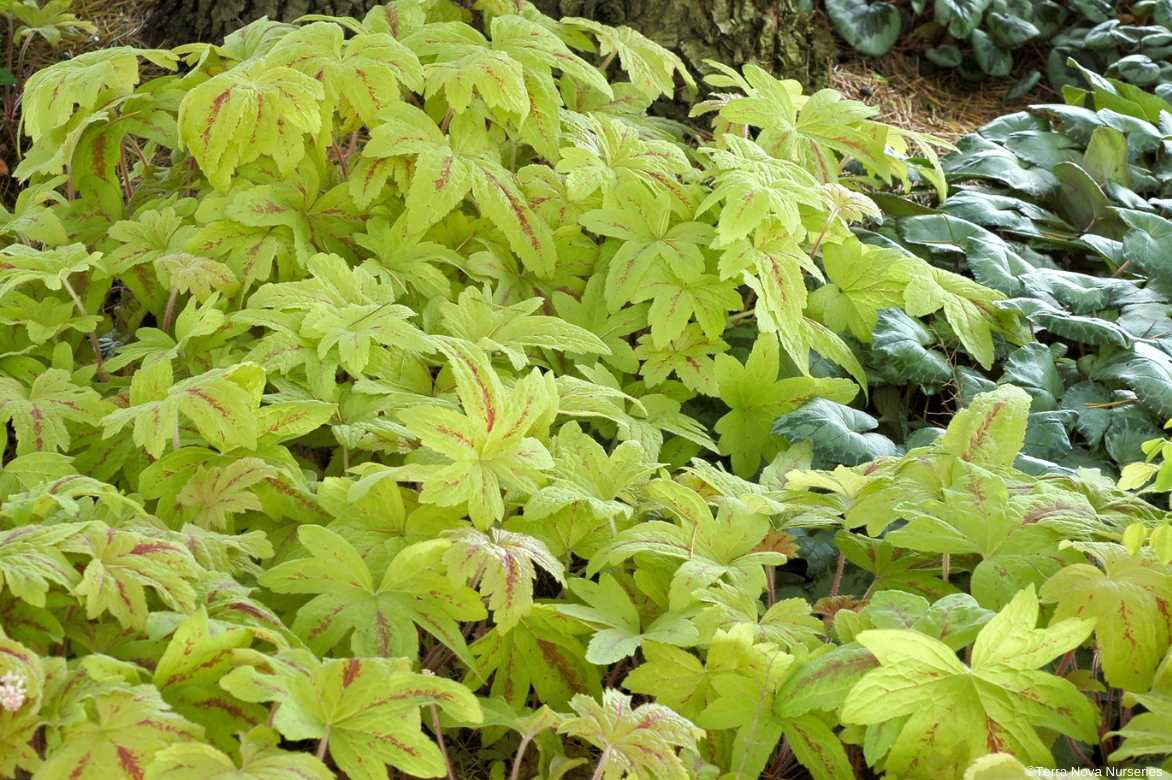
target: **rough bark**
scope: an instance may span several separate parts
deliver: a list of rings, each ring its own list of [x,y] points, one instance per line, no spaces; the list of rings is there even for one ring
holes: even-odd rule
[[[797,0],[533,0],[542,11],[553,17],[582,16],[608,24],[632,27],[677,53],[696,74],[707,72],[702,62],[710,59],[737,67],[753,61],[779,77],[796,79],[809,89],[825,86],[835,51],[833,35],[822,16],[799,10]]]
[[[754,61],[780,77],[795,78],[808,88],[824,86],[835,48],[832,36],[822,17],[798,10],[796,0],[535,0],[535,4],[551,17],[582,16],[610,24],[631,26],[677,52],[696,74],[705,72],[703,61],[711,58],[737,67]],[[376,3],[372,0],[159,0],[146,30],[157,43],[175,44],[193,41],[219,42],[226,34],[261,16],[287,21],[308,13],[361,16]]]
[[[282,21],[289,21],[309,13],[361,17],[377,3],[372,0],[159,0],[144,29],[144,34],[156,44],[174,45],[197,41],[218,43],[229,33],[263,16]]]

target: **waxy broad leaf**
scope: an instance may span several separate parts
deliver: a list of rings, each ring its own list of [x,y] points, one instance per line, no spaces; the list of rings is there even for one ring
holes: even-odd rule
[[[902,29],[902,22],[898,7],[886,2],[868,2],[864,0],[830,0],[827,4],[827,12],[837,32],[857,51],[868,56],[881,56],[889,51],[897,39]]]
[[[872,432],[878,425],[878,420],[861,411],[830,400],[815,398],[796,410],[783,415],[774,421],[773,432],[792,442],[812,441],[814,447],[816,463],[826,465],[842,464],[855,465],[878,458],[897,454],[897,447],[885,436]]]
[[[1021,592],[980,631],[973,649],[971,668],[960,661],[951,647],[917,632],[906,630],[864,630],[856,639],[879,659],[880,667],[869,672],[850,690],[841,713],[845,723],[875,725],[894,722],[898,731],[882,760],[885,771],[914,779],[961,775],[972,760],[989,752],[1009,752],[1032,766],[1053,766],[1054,758],[1035,730],[1040,727],[1090,742],[1095,740],[1096,711],[1088,699],[1070,682],[1035,669],[1079,645],[1093,630],[1093,620],[1065,620],[1045,629],[1037,629],[1038,603],[1032,586]]]
[[[258,656],[258,666],[241,667],[223,678],[220,685],[244,701],[276,703],[273,725],[288,740],[327,740],[329,753],[340,769],[355,780],[385,780],[387,763],[406,773],[422,777],[438,777],[446,774],[446,761],[434,743],[421,731],[420,706],[436,705],[457,720],[478,723],[482,717],[476,697],[465,687],[453,681],[411,671],[411,662],[404,658],[355,658],[320,661],[306,651],[290,650],[273,657]]]
[[[483,618],[485,613],[474,591],[461,584],[452,584],[443,576],[441,563],[450,542],[436,539],[401,548],[388,562],[379,582],[357,550],[339,534],[321,526],[302,526],[297,535],[312,557],[289,560],[270,568],[261,576],[261,584],[277,592],[313,595],[312,599],[299,609],[292,628],[315,650],[325,655],[350,633],[350,646],[357,655],[384,657],[416,657],[419,647],[416,625],[446,645],[470,666],[471,660],[458,622]]]

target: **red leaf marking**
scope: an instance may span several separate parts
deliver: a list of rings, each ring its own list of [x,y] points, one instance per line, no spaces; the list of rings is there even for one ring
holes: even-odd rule
[[[343,688],[349,687],[358,675],[361,669],[361,660],[354,658],[350,659],[344,674],[343,681]]]
[[[224,103],[228,100],[231,93],[231,87],[220,94],[212,101],[210,109],[206,119],[206,125],[201,137],[205,150],[210,144],[210,134],[219,114],[223,107]]]
[[[83,775],[91,760],[93,754],[87,752],[80,760],[69,776],[69,780],[77,780]]]
[[[998,416],[1005,406],[1005,402],[997,402],[978,428],[963,456],[963,460],[970,460],[977,450],[983,446],[988,435],[989,430]]]
[[[143,780],[144,774],[133,753],[128,749],[123,746],[119,745],[117,749],[120,764],[123,770],[135,780]]]

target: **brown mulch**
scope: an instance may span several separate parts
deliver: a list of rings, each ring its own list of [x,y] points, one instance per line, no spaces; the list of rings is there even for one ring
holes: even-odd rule
[[[1015,83],[1013,79],[990,79],[975,83],[965,82],[954,72],[938,68],[912,54],[894,51],[880,58],[860,58],[832,65],[828,84],[848,97],[865,102],[880,109],[879,120],[898,126],[931,134],[952,142],[999,116],[1021,110],[1033,103],[1043,102],[1050,97],[1039,93],[1041,86],[1028,96],[1010,102],[1005,96]]]

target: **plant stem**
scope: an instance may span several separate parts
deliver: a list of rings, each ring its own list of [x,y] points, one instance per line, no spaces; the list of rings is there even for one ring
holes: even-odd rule
[[[440,128],[441,132],[446,133],[454,116],[454,109],[449,108],[441,121]]]
[[[949,580],[950,568],[950,554],[945,552],[942,556],[942,580],[947,584]]]
[[[118,167],[122,183],[125,201],[129,205],[134,193],[130,178],[129,167],[124,144],[119,148],[119,158]]]
[[[606,765],[609,761],[611,753],[611,748],[608,746],[603,752],[592,776],[591,776],[590,780],[601,780]]]
[[[1094,769],[1096,766],[1092,760],[1081,749],[1073,738],[1067,735],[1065,738],[1071,750],[1082,763],[1088,768]]]
[[[830,596],[834,597],[838,596],[845,567],[845,558],[842,552],[838,552],[836,567],[831,589]]]
[[[103,357],[96,333],[91,330],[88,335],[89,340],[94,353],[96,372],[99,379],[105,381],[107,377],[103,368]],[[73,300],[78,311],[82,317],[88,316],[83,303],[67,278],[62,280],[64,288]]]
[[[165,332],[169,332],[170,330],[179,292],[177,288],[173,288],[170,293],[166,305],[161,329]]]
[[[615,52],[610,53],[612,54],[607,55],[599,65],[599,70],[605,74],[605,73],[615,58],[616,54]]]
[[[827,218],[826,223],[815,241],[808,254],[811,259],[814,259],[816,254],[828,231],[837,215],[837,209],[833,208]]]
[[[450,759],[447,753],[436,705],[432,702],[429,706],[431,712],[432,720],[438,746],[443,757],[447,773],[448,780],[456,780]]]
[[[765,568],[767,583],[767,606],[772,607],[776,601],[775,578],[775,566],[768,564]]]
[[[518,780],[523,757],[531,740],[530,735],[523,735],[510,771],[509,780]]]
[[[6,68],[9,72],[15,74],[13,70],[13,65],[15,37],[15,16],[8,13],[8,34],[7,41]]]
[[[327,724],[324,736],[319,740],[315,754],[318,760],[324,761],[327,750],[331,727]]]

